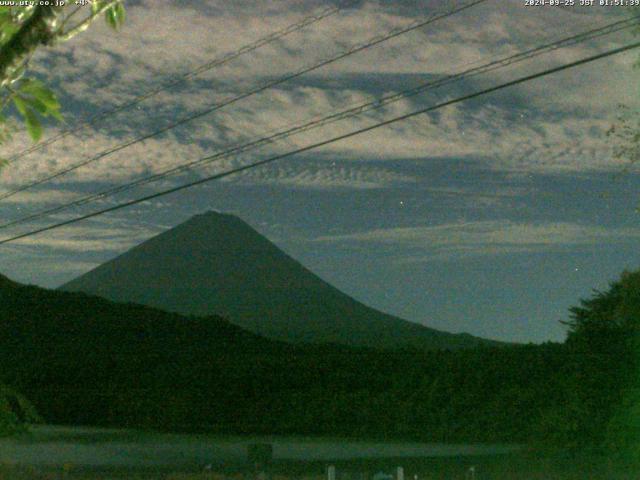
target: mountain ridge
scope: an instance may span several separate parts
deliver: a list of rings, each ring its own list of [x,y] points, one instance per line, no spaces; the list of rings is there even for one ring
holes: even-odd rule
[[[296,343],[337,343],[355,346],[393,348],[397,347],[458,348],[493,342],[464,334],[456,334],[440,331],[381,312],[365,305],[330,285],[283,251],[235,215],[210,211],[199,215],[140,244],[60,287],[67,291],[81,291],[119,302],[134,302],[186,315],[221,315],[245,329],[269,338]]]

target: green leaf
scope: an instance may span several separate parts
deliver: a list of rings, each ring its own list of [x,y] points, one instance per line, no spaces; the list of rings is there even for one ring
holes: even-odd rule
[[[51,116],[61,121],[63,120],[62,116],[59,110],[59,104],[57,108],[52,108],[47,104],[42,101],[38,98],[33,97],[33,98],[23,99],[27,102],[30,107],[34,109],[43,116],[47,117]]]
[[[19,29],[19,25],[12,23],[11,18],[7,19],[0,19],[0,44],[3,44],[9,41]]]
[[[48,107],[48,109],[56,110],[60,110],[60,104],[52,90],[47,87],[40,81],[33,79],[26,79],[20,84],[19,91],[22,93],[34,97]]]
[[[25,101],[20,97],[18,96],[14,96],[13,100],[14,104],[19,112],[23,117],[26,117],[27,106]]]
[[[121,2],[107,9],[105,13],[105,17],[108,25],[114,29],[118,30],[124,22],[126,14],[125,9]]]
[[[36,114],[32,110],[28,109],[25,118],[25,122],[28,132],[33,140],[35,142],[39,141],[42,136],[43,130],[40,122]]]
[[[21,91],[32,94],[36,94],[43,91],[48,91],[47,87],[45,87],[43,83],[36,79],[31,78],[27,78],[22,81],[19,87]]]
[[[42,115],[46,117],[51,116],[61,121],[63,120],[60,110],[61,106],[54,93],[41,82],[35,79],[24,79],[21,83],[18,89],[18,93],[21,97],[22,101],[26,102],[30,107],[36,110]]]
[[[23,116],[27,130],[32,139],[37,142],[42,136],[42,126],[36,114],[29,106],[23,98],[19,96],[15,96],[13,99],[14,104],[21,115]]]
[[[16,89],[12,90],[13,94],[13,104],[23,119],[28,132],[32,139],[37,142],[42,137],[43,129],[39,116],[46,117],[50,116],[62,122],[63,118],[60,112],[60,105],[54,93],[40,81],[35,79],[29,78],[21,81]]]
[[[118,20],[121,26],[122,25],[123,25],[126,19],[126,11],[123,3],[120,3],[116,5],[116,9]]]
[[[107,23],[111,28],[116,29],[118,28],[117,21],[115,17],[114,12],[110,9],[105,12],[105,18]]]
[[[27,98],[23,97],[23,100],[28,104],[29,108],[31,108],[35,110],[39,113],[44,116],[48,116],[48,107],[42,102],[36,98]]]

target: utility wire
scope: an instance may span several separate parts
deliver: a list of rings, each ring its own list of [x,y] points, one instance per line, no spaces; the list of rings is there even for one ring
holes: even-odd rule
[[[238,49],[201,65],[160,86],[115,107],[97,113],[73,126],[46,140],[17,153],[8,159],[5,163],[12,163],[33,152],[38,151],[68,136],[76,133],[86,127],[94,124],[98,121],[137,105],[150,98],[164,91],[179,85],[196,76],[207,71],[224,65],[243,55],[254,51],[333,15],[353,4],[355,0],[349,0],[338,6],[328,8],[307,17],[278,31],[272,33]]]
[[[405,114],[325,140],[259,161],[212,175],[178,186],[116,205],[71,219],[14,236],[0,240],[0,245],[72,224],[144,202],[212,181],[217,180],[280,160],[346,139],[423,114],[485,95],[510,87],[611,56],[619,54],[640,47],[640,41],[572,62],[532,74],[526,75],[504,83],[427,107]]]
[[[195,113],[182,118],[166,126],[145,135],[123,143],[106,150],[94,156],[54,173],[6,192],[0,195],[0,200],[4,200],[30,188],[37,186],[60,177],[131,146],[154,137],[221,109],[227,106],[299,77],[357,53],[399,36],[456,14],[462,11],[487,1],[488,0],[474,0],[464,5],[453,8],[443,13],[433,14],[425,20],[416,21],[407,26],[394,29],[383,35],[378,36],[351,47],[343,52],[297,71],[261,85],[251,90],[242,93]]]
[[[1,229],[24,223],[81,205],[163,179],[171,175],[214,162],[285,138],[374,110],[390,104],[448,84],[506,67],[567,46],[573,45],[637,26],[640,20],[634,18],[615,22],[565,38],[558,40],[459,72],[434,81],[424,83],[418,86],[365,103],[354,106],[320,118],[313,119],[301,125],[297,125],[278,132],[228,149],[202,159],[197,159],[145,177],[95,193],[87,195],[71,202],[40,211],[5,223],[0,225]]]

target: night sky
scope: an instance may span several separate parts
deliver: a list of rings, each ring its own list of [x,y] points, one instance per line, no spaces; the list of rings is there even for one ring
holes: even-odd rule
[[[640,268],[639,168],[612,155],[612,140],[605,135],[619,113],[619,103],[638,108],[639,71],[632,68],[640,53],[633,51],[452,106],[234,176],[70,226],[0,246],[0,272],[17,281],[53,288],[196,214],[212,209],[236,214],[314,272],[348,294],[378,309],[439,329],[513,341],[563,340],[567,309],[596,288],[604,288],[624,270]],[[61,178],[0,201],[1,223],[108,187],[140,178],[292,125],[610,22],[632,12],[622,7],[530,7],[522,0],[493,0],[387,42],[105,158]],[[59,93],[66,120],[72,125],[81,118],[144,93],[208,61],[333,4],[327,1],[129,0],[126,26],[117,34],[100,23],[67,44],[39,52],[31,70]],[[0,192],[10,190],[270,80],[332,56],[345,48],[459,3],[422,0],[354,2],[350,8],[156,96],[0,170]],[[0,231],[3,238],[299,147],[435,103],[633,41],[639,37],[623,32],[556,52],[496,72],[468,79],[311,132],[37,221]],[[25,135],[20,134],[3,150],[6,157],[30,145]],[[49,124],[45,136],[53,135],[64,126]]]

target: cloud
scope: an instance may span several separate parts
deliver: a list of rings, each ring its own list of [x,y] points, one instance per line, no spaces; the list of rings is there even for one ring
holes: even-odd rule
[[[237,184],[274,184],[288,187],[322,189],[353,189],[357,190],[381,188],[409,183],[414,183],[418,180],[413,177],[396,173],[388,169],[356,165],[339,165],[335,162],[325,162],[314,165],[307,161],[304,165],[286,164],[270,168],[261,168],[250,170],[231,181]]]
[[[110,220],[102,218],[99,223],[95,222],[68,226],[63,229],[55,229],[41,235],[36,235],[18,240],[9,245],[15,252],[30,253],[47,251],[51,254],[80,253],[84,255],[90,253],[121,252],[143,241],[160,232],[158,228],[154,227],[137,225],[133,228],[126,226],[122,219]]]
[[[551,251],[568,247],[573,249],[603,244],[623,244],[635,242],[640,238],[640,228],[611,228],[567,222],[523,223],[500,220],[490,221],[462,222],[430,226],[406,227],[370,230],[362,232],[317,237],[314,242],[354,245],[365,244],[375,244],[393,247],[398,252],[397,257],[400,263],[448,259],[482,255],[510,254]],[[409,256],[399,252],[410,252]]]
[[[52,202],[66,202],[74,199],[75,195],[71,192],[62,191],[52,188],[41,191],[25,190],[25,192],[21,192],[19,196],[18,195],[12,196],[2,200],[3,203],[25,205],[34,205]],[[18,207],[19,211],[22,207]]]
[[[309,156],[298,158],[298,166],[269,167],[243,176],[237,184],[262,184],[316,188],[377,188],[412,182],[412,178],[393,167],[382,168],[374,163],[395,159],[468,159],[494,170],[565,174],[619,169],[625,160],[613,159],[604,132],[613,122],[616,101],[634,102],[628,85],[635,81],[629,65],[634,56],[628,54],[572,74],[554,76],[467,104],[453,106],[322,147],[318,154],[335,158],[341,168],[321,168]],[[167,169],[352,105],[363,103],[431,79],[610,20],[614,9],[592,9],[586,16],[555,8],[526,9],[519,0],[478,6],[340,61],[301,80],[273,88],[164,134],[121,151],[55,181],[60,193],[49,192],[51,201],[92,184],[121,183]],[[300,2],[284,1],[246,8],[216,0],[209,3],[158,0],[131,3],[127,26],[117,35],[101,24],[66,44],[38,54],[33,69],[61,90],[70,121],[131,98],[175,78],[192,68],[301,19],[305,15],[332,4],[316,0]],[[68,167],[120,143],[152,131],[174,121],[326,57],[391,29],[408,25],[434,12],[451,8],[435,1],[361,2],[340,13],[154,97],[132,109],[97,124],[1,170],[0,180],[5,188],[20,185]],[[216,162],[215,170],[222,171],[289,149],[304,147],[515,76],[519,73],[577,58],[602,48],[590,43],[561,51],[521,69],[510,69],[388,106],[384,110],[334,124],[293,137],[277,146]],[[29,141],[20,134],[9,150],[18,151]],[[34,197],[26,194],[15,197],[14,205]],[[621,42],[622,36],[604,40],[607,45]],[[539,30],[542,23],[549,34]]]

